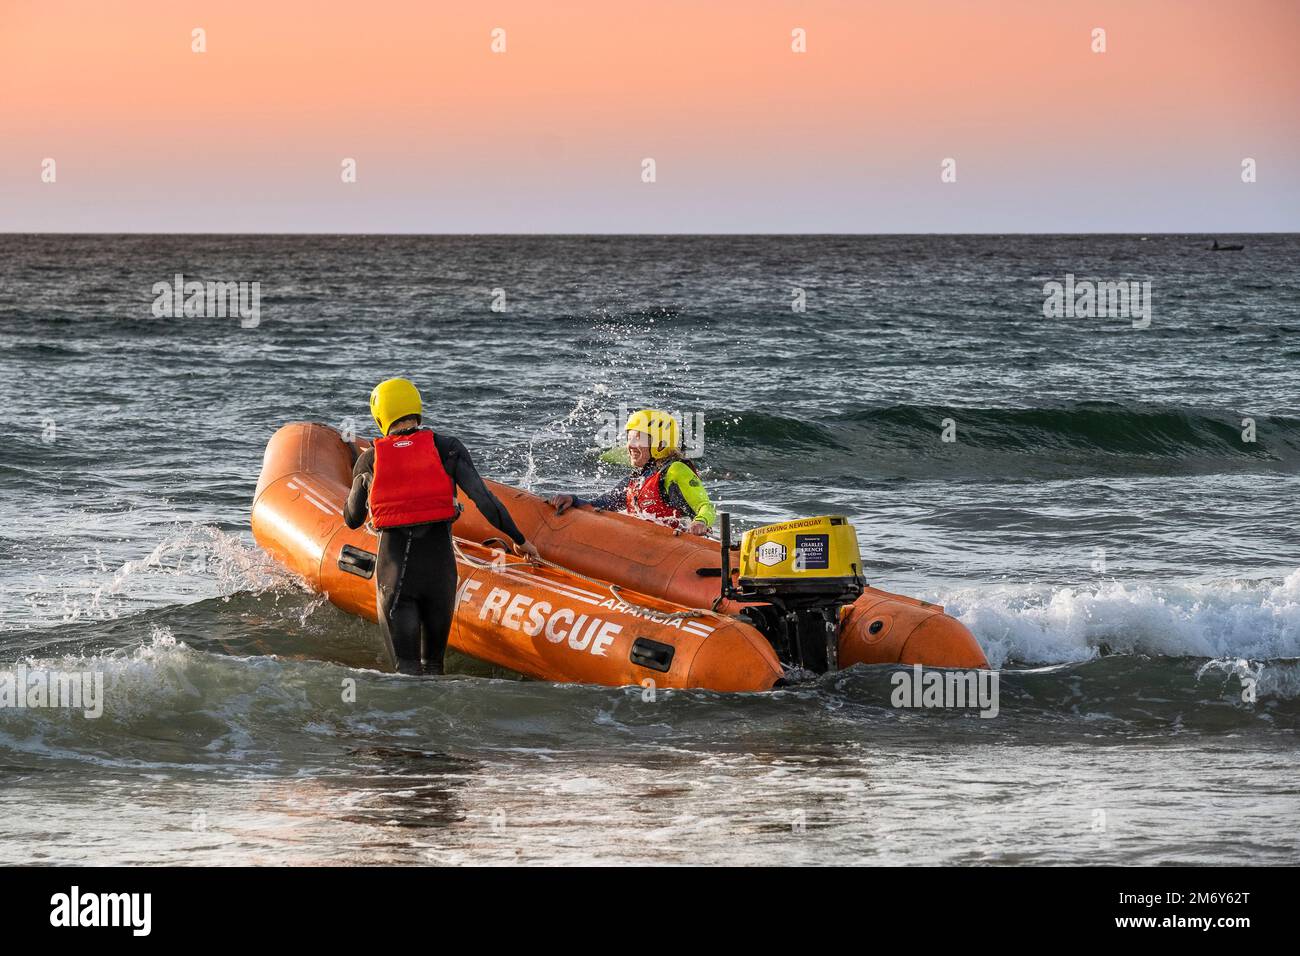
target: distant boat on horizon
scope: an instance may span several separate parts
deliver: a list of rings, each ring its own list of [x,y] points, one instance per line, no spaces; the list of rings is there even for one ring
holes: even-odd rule
[[[1244,245],[1240,244],[1227,244],[1221,245],[1216,238],[1210,248],[1210,251],[1241,251],[1244,249]]]

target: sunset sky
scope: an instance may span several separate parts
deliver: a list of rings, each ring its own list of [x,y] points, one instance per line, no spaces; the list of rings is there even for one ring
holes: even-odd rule
[[[1300,2],[1296,0],[999,0],[658,0],[649,4],[606,0],[371,0],[212,0],[0,0],[0,231],[323,232],[771,232],[1300,231]],[[956,159],[957,182],[941,183],[941,162]],[[1257,183],[1242,183],[1242,159],[1257,162]],[[341,182],[344,158],[357,162],[357,183]],[[806,30],[807,53],[791,51],[793,29]],[[1107,52],[1092,52],[1092,30],[1105,28]],[[193,29],[206,31],[207,52],[191,52]],[[491,30],[505,29],[506,51],[493,53]],[[656,160],[656,182],[641,181],[645,157]],[[45,159],[55,159],[55,183],[41,181]]]

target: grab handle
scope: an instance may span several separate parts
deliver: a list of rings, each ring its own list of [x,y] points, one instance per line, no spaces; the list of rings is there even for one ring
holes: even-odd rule
[[[731,596],[731,565],[730,561],[731,543],[731,526],[730,522],[731,516],[727,511],[720,514],[721,554],[721,567],[720,571],[721,579],[720,597],[724,599]]]
[[[375,554],[356,547],[352,545],[344,545],[338,560],[339,570],[367,579],[373,578],[376,558]]]

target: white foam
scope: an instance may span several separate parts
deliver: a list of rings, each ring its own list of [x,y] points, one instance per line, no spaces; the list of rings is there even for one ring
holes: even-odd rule
[[[10,589],[24,607],[23,612],[0,624],[0,631],[71,623],[86,620],[114,620],[144,607],[229,596],[243,591],[289,590],[298,588],[295,580],[248,539],[207,524],[177,524],[145,554],[112,567],[99,553],[86,557],[79,568],[57,574],[43,573]]]
[[[1086,660],[1097,655],[1102,644],[1120,653],[1262,660],[1300,657],[1300,574],[1299,570],[1282,579],[1240,580],[1188,585],[1126,584],[1115,580],[1092,588],[1047,588],[1035,586],[1006,586],[964,589],[941,596],[941,602],[974,633],[995,668],[1010,660],[1033,664],[1051,664]]]

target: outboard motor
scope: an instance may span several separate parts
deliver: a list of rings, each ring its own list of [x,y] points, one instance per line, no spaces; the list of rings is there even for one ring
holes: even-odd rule
[[[738,587],[732,585],[730,514],[721,514],[722,554],[722,598],[748,603],[740,614],[769,639],[784,666],[819,673],[838,670],[839,622],[842,608],[858,599],[865,587],[860,552],[855,530],[843,515],[824,516],[772,524],[747,531],[741,538]]]

